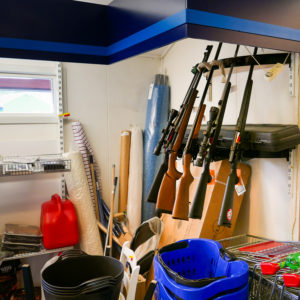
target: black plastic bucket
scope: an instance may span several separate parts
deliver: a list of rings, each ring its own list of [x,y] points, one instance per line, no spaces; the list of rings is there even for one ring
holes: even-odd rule
[[[114,258],[102,256],[92,256],[73,250],[63,253],[59,259],[53,264],[47,267],[42,273],[42,286],[44,290],[46,300],[80,299],[81,300],[118,300],[120,292],[124,271],[122,263]]]

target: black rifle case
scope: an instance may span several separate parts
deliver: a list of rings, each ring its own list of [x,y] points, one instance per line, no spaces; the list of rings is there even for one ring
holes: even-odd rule
[[[245,160],[253,158],[281,158],[283,157],[288,159],[290,150],[295,148],[296,145],[300,144],[300,131],[297,125],[267,124],[247,124],[245,130],[245,135],[242,150],[242,159]],[[219,137],[216,149],[212,159],[215,161],[226,159],[228,158],[230,148],[234,134],[235,125],[223,125]],[[202,126],[197,143],[193,147],[192,155],[195,157],[200,144],[203,138],[203,133],[206,129],[206,126]],[[186,131],[183,145],[187,140],[191,126],[189,126]]]

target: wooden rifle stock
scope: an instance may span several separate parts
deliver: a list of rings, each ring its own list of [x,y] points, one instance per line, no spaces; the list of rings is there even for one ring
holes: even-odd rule
[[[189,190],[190,186],[194,179],[192,175],[190,170],[190,166],[192,159],[192,153],[184,153],[183,164],[183,174],[181,177],[178,190],[177,195],[173,209],[172,217],[176,219],[188,220],[189,206]],[[192,137],[193,140],[196,140],[198,137],[201,125],[205,110],[206,106],[203,103],[199,114],[197,120],[195,120],[196,124]]]
[[[168,169],[164,176],[159,190],[156,207],[156,214],[159,215],[162,213],[172,213],[173,207],[175,201],[176,189],[176,181],[181,177],[182,173],[177,171],[175,165],[178,151],[180,148],[188,123],[193,106],[197,96],[198,90],[194,89],[190,100],[184,115],[178,131],[175,141],[171,150],[171,153],[169,158]]]
[[[153,152],[154,155],[159,155],[163,146],[164,149],[165,157],[163,162],[158,172],[150,189],[149,193],[146,201],[156,203],[160,186],[164,176],[168,168],[169,150],[172,146],[177,134],[176,130],[181,122],[185,113],[194,90],[198,83],[203,72],[197,70],[198,64],[193,67],[192,72],[194,75],[184,99],[182,104],[181,104],[179,112],[173,109],[171,111],[168,123],[166,128],[162,132],[161,138],[158,143]],[[201,62],[207,62],[209,56],[212,49],[212,45],[208,45],[204,54],[203,61]]]
[[[213,67],[208,74],[207,80],[201,99],[197,113],[183,153],[183,174],[180,181],[177,195],[174,206],[173,211],[172,217],[176,219],[188,220],[189,206],[189,190],[190,186],[194,179],[190,171],[190,166],[192,159],[191,150],[193,142],[198,139],[198,137],[203,117],[206,106],[204,104],[207,92],[211,83],[214,71]],[[222,42],[220,42],[215,55],[214,60],[218,59],[222,46]]]

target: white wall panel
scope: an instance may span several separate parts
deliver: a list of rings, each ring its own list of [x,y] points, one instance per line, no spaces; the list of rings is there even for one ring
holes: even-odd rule
[[[111,191],[111,167],[114,162],[116,165],[116,173],[118,176],[118,171],[120,151],[120,132],[125,129],[129,129],[132,123],[144,128],[146,115],[147,99],[149,84],[153,81],[155,74],[159,72],[160,60],[156,58],[135,57],[109,66],[81,64],[67,63],[63,63],[64,85],[64,94],[71,117],[65,123],[65,147],[66,151],[72,150],[73,139],[71,128],[71,121],[79,120],[83,125],[90,143],[93,148],[102,173],[103,193],[105,201],[109,202]]]

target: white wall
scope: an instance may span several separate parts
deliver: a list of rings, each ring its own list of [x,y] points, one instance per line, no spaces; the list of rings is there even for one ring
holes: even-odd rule
[[[120,134],[121,130],[128,129],[134,124],[144,128],[146,113],[147,99],[149,84],[153,81],[155,74],[159,72],[160,64],[160,59],[148,57],[136,57],[108,66],[71,63],[63,63],[63,67],[64,97],[67,102],[68,112],[71,112],[71,117],[65,124],[65,150],[68,151],[73,148],[73,138],[71,130],[71,121],[79,120],[83,125],[91,145],[95,152],[96,159],[101,169],[104,200],[109,203],[111,187],[111,173],[112,163],[116,164],[116,173],[118,175],[120,150]]]
[[[65,152],[74,148],[71,126],[72,121],[80,121],[83,125],[94,152],[102,173],[104,198],[108,203],[111,189],[111,164],[116,163],[116,175],[119,168],[120,134],[121,130],[129,129],[131,124],[135,124],[143,128],[146,116],[147,98],[149,86],[160,69],[160,58],[136,57],[110,66],[70,63],[63,63],[63,86],[65,110],[71,113],[71,118],[65,121]],[[54,174],[48,175],[18,176],[11,178],[1,178],[0,225],[0,233],[4,231],[4,223],[17,223],[39,225],[41,204],[50,199],[51,193],[58,192],[60,187],[58,179],[60,175]],[[58,153],[58,126],[54,124],[39,126],[30,124],[22,126],[22,131],[18,125],[5,125],[1,124],[0,136],[1,155],[19,155],[48,153]],[[38,259],[34,258],[25,260],[32,265],[35,285],[40,284],[39,269],[50,256],[42,256]],[[17,182],[23,189],[17,191],[14,187]],[[45,195],[45,190],[49,190],[49,197]],[[28,196],[24,197],[24,188]]]
[[[294,216],[292,209],[294,204],[288,196],[288,162],[284,159],[254,159],[248,162],[252,168],[252,175],[248,195],[244,201],[237,225],[237,233],[247,233],[277,239],[291,239]],[[254,82],[247,123],[262,123],[297,124],[298,103],[296,97],[290,97],[288,87],[288,67],[285,67],[284,71],[270,83],[264,80],[264,71],[256,67],[253,76]],[[163,59],[163,72],[169,76],[171,91],[171,108],[178,108],[182,101],[193,75],[190,71],[191,67],[201,61],[207,44],[214,44],[214,49],[210,59],[213,59],[218,43],[191,39],[176,42]],[[235,70],[231,82],[234,87],[229,97],[226,112],[224,118],[224,124],[235,124],[239,111],[246,80],[249,68],[244,67]],[[220,74],[215,75],[213,81],[213,92],[212,102],[207,101],[206,117],[212,104],[216,106],[222,92],[223,87]],[[224,44],[219,58],[229,57],[233,56],[236,45]],[[238,55],[248,55],[247,49],[241,47]],[[204,86],[205,82],[203,79],[199,86],[199,92]],[[265,53],[272,52],[265,49]],[[254,49],[250,48],[251,54]]]
[[[18,223],[35,225],[39,226],[41,205],[44,202],[50,200],[51,195],[55,193],[61,193],[61,174],[38,174],[40,175],[24,176],[1,177],[0,182],[0,188],[1,192],[0,201],[0,235],[4,230],[4,224],[9,223]],[[34,123],[35,118],[31,118],[29,123],[24,123],[24,118],[10,116],[9,122],[5,123],[4,116],[1,116],[0,125],[0,155],[4,156],[25,155],[55,154],[60,152],[59,135],[59,128],[58,119],[52,123]],[[41,62],[29,60],[21,60],[0,58],[0,72],[3,74],[17,74],[22,72],[36,76],[49,76],[53,78],[54,87],[57,87],[56,75],[58,71],[58,64],[54,62]]]

